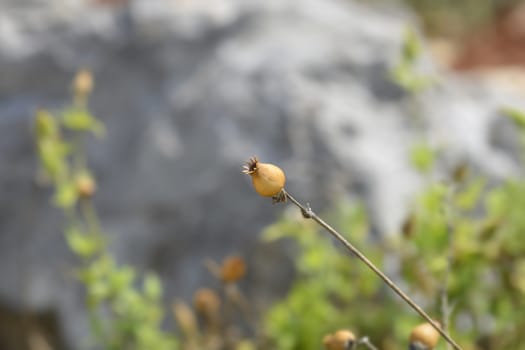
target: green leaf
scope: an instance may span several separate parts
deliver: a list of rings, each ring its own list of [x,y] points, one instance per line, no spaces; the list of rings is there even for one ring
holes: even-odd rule
[[[78,194],[77,189],[75,183],[71,182],[67,182],[59,185],[57,188],[54,199],[54,203],[59,207],[66,209],[70,208],[74,206],[78,198]]]
[[[505,107],[500,111],[506,116],[514,122],[517,126],[521,128],[525,128],[525,112],[522,111],[515,108],[509,107]]]
[[[144,279],[144,287],[143,285],[145,296],[148,298],[152,300],[158,300],[160,297],[162,293],[162,286],[160,281],[158,277],[151,273],[147,273]]]
[[[288,216],[281,219],[281,220],[263,230],[262,234],[262,238],[264,242],[271,242],[279,240],[285,238],[296,238],[299,234],[299,239],[308,235],[314,234],[316,229],[315,224],[309,221],[295,217]]]
[[[104,301],[105,299],[109,297],[110,293],[109,285],[105,279],[100,279],[95,281],[87,286],[88,288],[87,292],[88,292],[87,298],[88,300],[88,304],[93,307],[98,305]]]
[[[415,31],[411,28],[407,28],[405,34],[402,49],[402,58],[404,62],[411,64],[415,62],[421,53],[421,46],[418,38]]]
[[[508,198],[506,193],[503,188],[495,188],[489,192],[486,198],[485,203],[488,212],[493,216],[498,217],[506,213],[508,206]]]
[[[66,232],[66,239],[71,250],[78,255],[84,258],[88,258],[99,252],[103,244],[102,238],[90,234],[82,233],[79,229],[75,227],[70,227]]]
[[[94,133],[98,136],[102,135],[105,131],[103,124],[90,114],[87,110],[83,109],[76,108],[72,108],[64,111],[62,121],[63,125],[68,128],[73,130],[82,131],[90,131]]]
[[[47,138],[59,138],[59,129],[57,124],[53,115],[46,110],[38,110],[36,114],[35,121],[35,130],[37,137],[39,140]]]
[[[410,152],[410,159],[413,166],[419,171],[423,173],[427,173],[432,170],[433,165],[435,161],[436,156],[435,152],[428,144],[424,143],[420,143],[413,146]]]
[[[118,293],[124,289],[129,287],[133,281],[135,277],[135,272],[132,268],[128,267],[123,267],[118,270],[110,274],[109,279],[110,288],[112,289],[113,293]]]
[[[38,142],[38,149],[40,160],[45,171],[51,178],[56,179],[62,176],[66,172],[67,168],[66,156],[70,151],[70,146],[59,139],[51,138],[44,138]]]
[[[480,177],[474,181],[470,182],[466,188],[457,194],[455,200],[456,205],[460,208],[466,210],[471,210],[479,203],[483,189],[485,188],[486,180]]]

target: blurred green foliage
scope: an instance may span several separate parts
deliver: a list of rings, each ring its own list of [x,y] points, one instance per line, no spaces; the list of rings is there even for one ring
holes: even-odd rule
[[[422,142],[417,144],[413,145],[410,151],[410,160],[415,168],[422,173],[427,173],[431,171],[435,161],[436,153],[427,143]]]
[[[422,52],[420,40],[418,38],[414,30],[407,27],[403,40],[401,48],[401,54],[397,65],[393,67],[390,73],[390,77],[395,83],[412,93],[417,93],[434,84],[436,80],[432,77],[418,72],[418,67]]]
[[[375,339],[390,338],[395,330],[391,320],[384,316],[398,313],[401,305],[395,302],[389,303],[383,301],[384,288],[381,281],[374,275],[357,259],[339,250],[328,237],[320,233],[320,228],[312,221],[306,220],[299,215],[291,215],[291,211],[277,222],[266,229],[263,234],[265,241],[287,238],[297,243],[298,253],[294,260],[299,276],[286,298],[273,306],[267,313],[264,320],[265,330],[273,342],[273,348],[285,350],[292,349],[319,349],[323,336],[337,329],[349,327]],[[332,213],[330,221],[342,232],[352,232],[346,238],[353,242],[357,248],[364,250],[371,261],[381,266],[385,255],[380,244],[373,243],[368,234],[369,230],[364,209],[359,206],[340,205],[337,213]]]
[[[96,183],[88,168],[84,152],[84,138],[90,133],[99,136],[104,133],[104,127],[87,109],[87,98],[92,86],[91,75],[86,71],[81,71],[75,80],[79,86],[74,87],[74,104],[62,111],[52,112],[40,109],[36,114],[35,123],[35,134],[38,153],[42,170],[40,176],[45,181],[54,189],[53,203],[63,211],[66,221],[64,229],[65,238],[69,247],[81,261],[76,273],[86,290],[86,303],[91,320],[93,334],[96,338],[89,341],[88,347],[107,349],[160,349],[172,350],[177,348],[177,343],[174,337],[162,331],[160,325],[163,318],[162,287],[159,280],[155,275],[148,273],[141,279],[137,277],[134,269],[128,266],[120,266],[115,262],[107,248],[108,234],[102,231],[92,200],[96,190]]]

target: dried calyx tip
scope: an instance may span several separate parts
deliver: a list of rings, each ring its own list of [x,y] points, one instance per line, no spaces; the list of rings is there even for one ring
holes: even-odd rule
[[[243,173],[248,174],[253,174],[257,169],[258,160],[256,156],[253,156],[247,161],[243,167]]]

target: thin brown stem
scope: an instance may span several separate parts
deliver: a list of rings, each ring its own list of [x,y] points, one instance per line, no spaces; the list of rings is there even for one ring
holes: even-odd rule
[[[306,218],[310,218],[316,222],[326,230],[352,253],[373,271],[377,275],[397,294],[439,332],[448,343],[456,350],[461,350],[461,348],[439,325],[436,321],[435,321],[419,306],[409,297],[388,277],[380,270],[362,253],[349,242],[338,232],[314,213],[309,206],[305,206],[300,203],[296,199],[283,189],[284,195],[295,205],[301,210],[302,215]]]

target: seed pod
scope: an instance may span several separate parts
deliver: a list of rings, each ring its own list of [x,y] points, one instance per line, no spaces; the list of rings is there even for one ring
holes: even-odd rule
[[[212,290],[207,288],[198,289],[194,295],[194,306],[197,311],[198,312],[208,317],[217,314],[219,310],[221,302],[219,298],[216,293]]]
[[[409,350],[431,350],[435,348],[439,340],[440,336],[439,332],[429,323],[427,322],[414,327],[410,335],[410,341]]]
[[[355,348],[356,342],[356,337],[351,331],[347,330],[340,330],[334,333],[326,335],[323,339],[323,345],[326,350],[350,350]]]
[[[243,168],[243,172],[251,176],[253,185],[258,194],[265,197],[274,197],[278,201],[285,201],[286,197],[284,196],[280,196],[284,187],[286,179],[285,175],[282,169],[272,164],[259,162],[256,157],[252,157]]]
[[[246,265],[244,261],[241,257],[237,256],[228,256],[223,262],[221,269],[220,274],[222,281],[230,283],[235,282],[243,278],[246,273]]]

